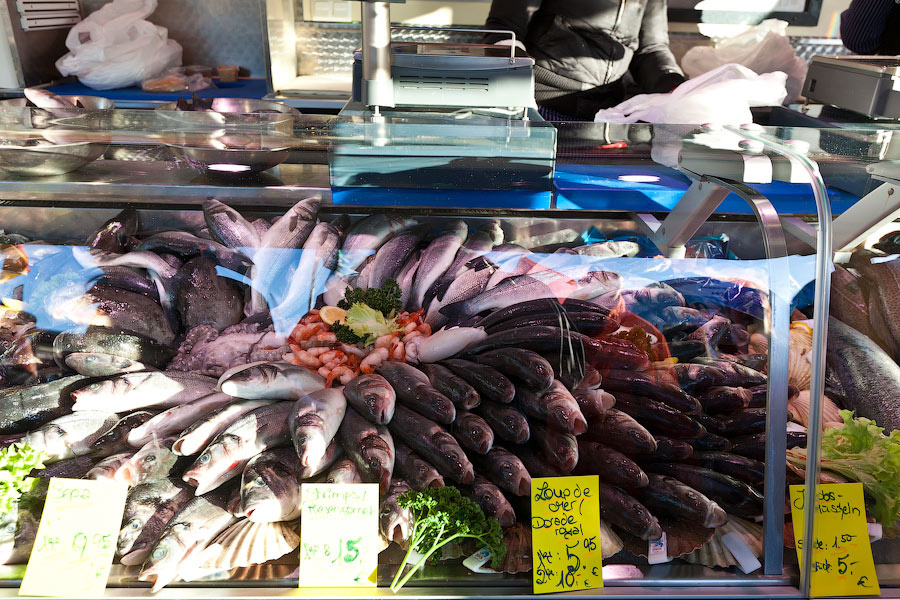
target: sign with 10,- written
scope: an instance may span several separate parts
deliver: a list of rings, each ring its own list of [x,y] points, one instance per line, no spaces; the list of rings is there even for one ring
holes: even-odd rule
[[[373,587],[377,584],[376,577],[379,543],[378,515],[379,509],[379,484],[323,484],[303,483],[301,487],[301,532],[299,587]]]
[[[19,591],[19,595],[74,597],[99,597],[104,593],[116,547],[126,500],[127,486],[120,482],[51,478],[44,508],[33,548]]]
[[[571,476],[532,479],[531,497],[532,517],[533,587],[535,593],[550,593],[603,587],[600,533],[600,515],[598,481],[598,476]]]
[[[841,484],[821,484],[816,487],[817,495],[815,513],[810,595],[818,596],[880,595],[880,589],[877,579],[868,534],[862,483]],[[794,535],[798,556],[798,562],[802,563],[804,504],[805,485],[790,485],[790,497]]]

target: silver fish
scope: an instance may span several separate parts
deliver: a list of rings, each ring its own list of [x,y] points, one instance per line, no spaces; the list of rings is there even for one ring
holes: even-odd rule
[[[337,433],[346,412],[347,402],[342,389],[330,388],[316,391],[302,397],[295,402],[290,412],[288,428],[301,465],[315,470],[324,461],[327,448]]]
[[[339,258],[338,273],[342,275],[353,274],[366,258],[372,255],[390,239],[395,235],[418,224],[416,220],[410,218],[393,216],[385,214],[377,214],[366,217],[354,224],[347,233]]]
[[[357,377],[349,382],[343,390],[347,401],[360,415],[377,424],[388,424],[393,416],[396,403],[396,395],[394,390],[385,378],[377,374],[365,374]]]
[[[600,258],[629,257],[637,256],[640,251],[640,245],[635,242],[627,241],[606,241],[577,247],[573,249],[575,253]]]
[[[363,483],[362,478],[354,462],[349,458],[343,458],[335,463],[329,470],[325,479],[325,483]]]
[[[427,292],[423,303],[423,307],[429,304],[438,292],[445,289],[466,269],[468,264],[475,259],[483,256],[492,250],[495,245],[503,244],[504,234],[499,222],[495,220],[489,220],[467,239],[457,253],[452,264],[431,288]]]
[[[252,459],[244,469],[241,479],[241,511],[249,520],[257,522],[272,522],[293,520],[300,516],[300,483],[297,456],[291,448],[282,448],[263,452]]]
[[[46,464],[90,453],[92,444],[104,433],[114,426],[118,420],[118,416],[112,412],[104,411],[79,411],[53,420],[35,430],[25,434],[22,440],[34,448],[43,452],[45,456],[43,462]]]
[[[120,266],[140,268],[156,273],[164,280],[171,280],[177,273],[177,268],[155,253],[147,251],[132,251],[125,254],[117,254],[99,250],[92,250],[82,246],[72,246],[72,256],[85,268]]]
[[[123,481],[132,486],[141,484],[165,478],[174,475],[176,465],[180,458],[172,452],[172,445],[177,438],[170,436],[169,437],[152,439],[139,449],[117,472],[118,480]]]
[[[276,363],[260,361],[230,369],[221,376],[218,385],[222,392],[234,397],[250,399],[299,399],[305,395],[325,388],[325,379],[314,371],[285,362]]]
[[[123,453],[115,454],[108,457],[95,464],[84,476],[85,479],[100,480],[117,480],[117,474],[133,455],[132,451]]]
[[[393,479],[390,488],[380,503],[379,518],[379,531],[384,538],[401,544],[410,538],[414,519],[412,512],[407,508],[401,507],[398,501],[401,495],[411,490],[410,484],[401,479]]]
[[[237,211],[225,204],[215,199],[207,199],[203,204],[204,219],[213,238],[217,241],[231,248],[239,251],[251,257],[255,248],[260,245],[260,235],[254,226],[240,215]]]
[[[429,324],[434,331],[446,325],[449,320],[448,316],[443,313],[443,308],[452,304],[464,302],[481,294],[484,290],[494,271],[493,266],[484,259],[479,257],[472,266],[464,269],[449,285],[446,292],[433,298],[429,304],[426,313],[425,322]]]
[[[138,448],[143,446],[154,438],[166,437],[175,434],[179,434],[192,424],[212,411],[233,401],[232,397],[223,393],[214,393],[196,400],[175,406],[168,409],[128,432],[127,441],[130,446]]]
[[[427,292],[450,267],[468,234],[468,228],[465,222],[457,219],[447,224],[439,236],[430,242],[428,246],[422,252],[418,269],[408,305],[406,309],[410,311],[416,311],[421,309]]]
[[[123,412],[147,407],[166,408],[201,398],[215,392],[216,383],[215,379],[193,373],[173,371],[156,371],[124,374],[108,380],[97,382],[73,392],[72,397],[76,400],[73,409],[77,411],[110,409]]]
[[[419,243],[423,234],[422,228],[414,228],[399,234],[384,244],[375,254],[372,266],[372,270],[367,283],[370,288],[381,288],[387,280],[394,277]]]
[[[133,487],[129,491],[126,501],[122,524],[117,543],[117,552],[121,557],[120,561],[124,565],[140,565],[146,560],[159,534],[174,514],[193,497],[193,490],[185,483],[173,478],[167,478]]]
[[[93,352],[77,352],[65,356],[65,362],[68,367],[83,375],[93,377],[105,377],[132,372],[150,370],[155,370],[154,368],[137,361],[109,354]]]
[[[206,447],[215,436],[242,416],[258,408],[271,404],[273,400],[239,400],[223,406],[196,421],[193,425],[184,430],[173,444],[173,452],[182,456],[186,456],[196,454]]]
[[[396,276],[396,280],[401,291],[401,308],[404,310],[410,310],[413,287],[417,277],[419,264],[421,259],[421,251],[415,250],[400,269]]]

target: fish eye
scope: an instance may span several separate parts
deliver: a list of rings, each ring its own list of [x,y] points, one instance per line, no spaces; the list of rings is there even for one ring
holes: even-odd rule
[[[261,487],[265,485],[264,479],[260,476],[257,476],[253,481],[254,484]]]
[[[156,559],[160,559],[166,556],[168,551],[164,548],[162,547],[158,547],[153,550],[152,554],[152,558]]]
[[[306,445],[306,444],[308,440],[307,436],[301,436],[297,438],[297,444],[300,445]]]
[[[86,356],[85,362],[88,364],[92,363],[97,362],[97,357],[93,356],[88,356],[87,358]]]
[[[88,385],[88,389],[95,391],[99,390],[101,387],[101,383],[97,382],[98,383],[94,383],[89,386]]]
[[[141,529],[142,525],[141,521],[138,519],[133,519],[129,524],[132,529],[137,530]]]
[[[203,463],[208,463],[210,460],[210,455],[208,452],[204,452],[198,459],[198,462]]]
[[[14,524],[10,524],[6,527],[6,531],[11,534],[14,534],[16,530],[16,525]]]
[[[156,459],[156,455],[152,454],[150,454],[144,458],[144,462],[154,462]]]

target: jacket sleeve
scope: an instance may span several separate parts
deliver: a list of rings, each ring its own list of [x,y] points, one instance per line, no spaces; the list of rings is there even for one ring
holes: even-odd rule
[[[493,0],[488,17],[485,24],[486,29],[506,30],[514,32],[517,40],[524,42],[531,17],[540,5],[542,0]],[[486,34],[485,39],[486,43],[492,44],[509,37],[502,34]]]
[[[635,80],[645,93],[664,93],[670,91],[686,80],[669,47],[667,12],[667,0],[649,0],[645,9],[639,35],[639,46],[632,60],[630,70]]]
[[[845,46],[853,52],[859,54],[871,54],[876,53],[882,42],[888,17],[896,4],[894,0],[853,0],[848,8],[841,14],[840,23],[841,38]]]

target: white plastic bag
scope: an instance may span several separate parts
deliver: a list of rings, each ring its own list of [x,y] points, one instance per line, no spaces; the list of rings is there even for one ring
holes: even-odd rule
[[[786,34],[787,22],[776,19],[768,19],[737,36],[716,42],[714,46],[700,46],[692,48],[683,56],[681,64],[686,75],[693,78],[725,64],[740,64],[760,74],[779,71],[787,74],[787,84],[788,98],[793,102],[800,97],[808,68],[808,63],[797,55]]]
[[[113,0],[74,26],[67,36],[66,45],[71,51],[56,62],[57,69],[64,76],[75,75],[85,85],[94,89],[112,89],[135,85],[172,67],[182,65],[182,47],[176,41],[168,39],[167,28],[157,26],[145,20],[157,8],[157,0]]]
[[[670,93],[638,95],[612,108],[600,110],[595,117],[595,122],[626,123],[643,122],[669,124],[702,124],[709,123],[739,125],[752,122],[751,107],[780,105],[784,100],[787,92],[785,88],[786,74],[778,72],[759,75],[742,66],[731,64],[720,67],[682,84]]]

